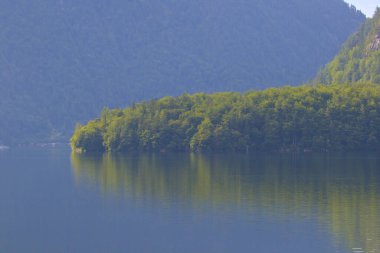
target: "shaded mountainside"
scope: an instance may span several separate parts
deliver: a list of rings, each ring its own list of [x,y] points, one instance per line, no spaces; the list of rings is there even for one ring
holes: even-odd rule
[[[352,35],[346,43],[341,51],[325,68],[321,70],[314,82],[315,83],[329,84],[348,83],[352,83],[360,81],[367,81],[380,84],[380,8],[378,8],[373,18],[368,20],[362,26],[356,33]]]
[[[149,151],[276,151],[284,152],[295,151],[357,151],[380,150],[380,86],[371,84],[357,84],[355,85],[312,86],[275,88],[243,94],[237,93],[228,93],[184,95],[179,97],[166,97],[161,99],[135,105],[124,110],[104,110],[100,118],[92,121],[84,126],[78,126],[71,140],[72,148],[80,152],[92,152],[111,151],[116,152]]]
[[[67,137],[76,122],[91,119],[105,106],[122,107],[141,100],[168,95],[176,95],[186,92],[243,91],[248,89],[268,87],[269,85],[298,84],[309,80],[318,69],[335,55],[344,41],[366,18],[341,0],[261,0],[177,1],[169,0],[153,1],[91,0],[15,1],[5,0],[0,2],[0,95],[0,142],[6,143],[39,140],[55,140]]]

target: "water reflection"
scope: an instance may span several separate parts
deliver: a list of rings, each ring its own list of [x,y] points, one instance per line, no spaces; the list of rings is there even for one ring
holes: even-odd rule
[[[349,156],[345,155],[310,155],[306,156],[278,155],[219,155],[177,154],[125,156],[116,156],[108,154],[101,157],[95,157],[72,154],[72,165],[76,180],[80,183],[88,182],[92,185],[98,185],[107,194],[122,194],[126,198],[143,201],[155,201],[163,205],[180,204],[186,208],[199,209],[209,207],[219,210],[236,210],[249,213],[253,216],[269,215],[276,219],[285,219],[290,216],[311,219],[318,219],[321,229],[325,229],[333,235],[339,247],[344,247],[356,252],[380,252],[380,161],[376,156],[366,155]]]

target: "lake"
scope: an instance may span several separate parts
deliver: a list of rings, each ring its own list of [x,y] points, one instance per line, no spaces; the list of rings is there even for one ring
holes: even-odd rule
[[[77,155],[65,148],[20,148],[0,151],[0,252],[10,253],[107,252],[210,253],[214,252],[317,253],[380,252],[380,156],[375,154],[195,154],[176,153],[113,155]]]

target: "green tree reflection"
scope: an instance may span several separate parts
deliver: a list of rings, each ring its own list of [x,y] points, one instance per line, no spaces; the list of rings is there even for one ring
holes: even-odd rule
[[[100,187],[104,193],[121,193],[128,198],[150,201],[155,200],[164,205],[179,203],[196,210],[208,205],[219,210],[232,210],[237,209],[246,210],[254,215],[259,214],[269,215],[281,219],[289,216],[302,217],[317,217],[322,227],[327,227],[338,243],[350,248],[362,248],[364,252],[375,252],[374,249],[380,249],[380,186],[380,160],[371,155],[306,155],[301,156],[283,155],[260,155],[252,156],[240,154],[225,155],[177,154],[145,154],[133,156],[121,156],[106,154],[100,157],[73,154],[72,153],[72,166],[76,180],[81,183],[87,181]]]

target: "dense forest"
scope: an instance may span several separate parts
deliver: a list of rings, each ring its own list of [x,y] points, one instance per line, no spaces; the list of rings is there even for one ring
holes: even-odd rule
[[[223,0],[215,1],[193,0],[145,0],[110,0],[20,1],[2,0],[0,4],[0,95],[0,144],[29,142],[67,140],[76,122],[83,122],[95,117],[103,107],[122,108],[135,102],[169,95],[176,96],[184,93],[228,91],[243,91],[287,84],[297,85],[310,80],[320,68],[334,57],[347,37],[365,20],[365,16],[341,0],[251,0]]]
[[[359,30],[350,37],[339,54],[325,68],[321,70],[314,82],[317,83],[329,84],[338,83],[351,83],[361,81],[368,81],[373,83],[380,84],[380,8],[378,8],[373,18],[366,21]]]
[[[372,84],[355,84],[351,85],[312,86],[273,88],[262,91],[254,91],[243,94],[237,93],[227,93],[183,95],[178,97],[168,97],[134,105],[124,110],[104,110],[99,119],[94,120],[83,126],[78,125],[71,140],[72,149],[82,152],[97,152],[102,151],[127,152],[140,150],[145,151],[183,151],[187,150],[200,151],[277,151],[281,152],[298,151],[337,151],[380,150],[380,86]]]

